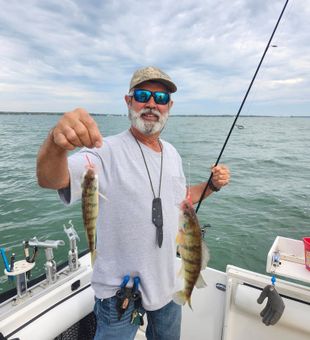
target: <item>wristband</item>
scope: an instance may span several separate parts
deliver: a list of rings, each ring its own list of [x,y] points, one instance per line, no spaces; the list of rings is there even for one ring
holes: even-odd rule
[[[209,183],[209,185],[208,185],[211,191],[216,192],[217,192],[221,189],[219,188],[218,188],[213,184],[212,179]]]

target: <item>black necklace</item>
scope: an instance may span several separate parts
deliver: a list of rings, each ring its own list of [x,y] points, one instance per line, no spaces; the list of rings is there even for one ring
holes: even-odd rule
[[[158,245],[161,248],[163,240],[163,220],[162,205],[160,196],[162,179],[163,161],[163,148],[161,143],[159,139],[158,138],[158,142],[161,152],[161,157],[160,176],[158,194],[158,196],[156,197],[153,185],[150,174],[145,157],[143,151],[139,142],[132,132],[131,130],[130,130],[141,152],[143,159],[147,172],[151,187],[153,193],[152,210],[152,221],[156,228],[156,237]]]

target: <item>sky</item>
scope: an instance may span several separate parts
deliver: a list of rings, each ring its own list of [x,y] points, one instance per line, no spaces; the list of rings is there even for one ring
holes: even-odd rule
[[[70,0],[0,0],[0,111],[45,112],[65,112],[81,106],[93,113],[114,114],[127,114],[124,98],[133,72],[138,68],[151,65],[159,67],[169,75],[177,85],[178,91],[172,97],[175,103],[170,114],[205,115],[235,115],[238,110],[286,0],[162,0],[152,1],[130,0],[90,0],[86,1]],[[242,115],[289,115],[310,116],[310,1],[300,0],[290,0],[272,43],[275,47],[270,47],[242,111]]]

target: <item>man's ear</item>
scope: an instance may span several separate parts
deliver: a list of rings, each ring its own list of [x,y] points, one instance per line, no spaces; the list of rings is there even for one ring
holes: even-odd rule
[[[131,105],[132,97],[127,95],[125,95],[124,98],[127,105],[129,108]]]

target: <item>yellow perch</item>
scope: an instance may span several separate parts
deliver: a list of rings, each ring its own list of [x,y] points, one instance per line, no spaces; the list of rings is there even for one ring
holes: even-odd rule
[[[94,170],[94,167],[88,167],[86,174],[84,175],[84,179],[82,185],[82,208],[84,227],[86,232],[88,243],[89,249],[91,253],[91,262],[93,266],[95,259],[96,255],[95,251],[96,245],[96,222],[98,214],[99,191],[98,190],[98,177]]]
[[[209,259],[209,252],[205,242],[202,241],[201,230],[197,216],[192,205],[187,198],[181,204],[179,227],[179,231],[177,237],[177,243],[182,262],[181,274],[184,279],[184,289],[174,294],[173,300],[177,303],[183,305],[187,302],[191,309],[191,296],[194,286],[198,288],[202,288],[206,286],[206,284],[201,275],[200,271],[207,266]]]

